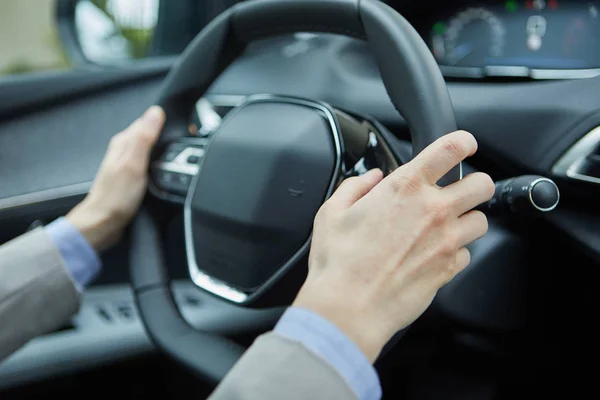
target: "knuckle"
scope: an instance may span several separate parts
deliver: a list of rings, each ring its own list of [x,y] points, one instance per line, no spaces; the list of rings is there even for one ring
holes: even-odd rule
[[[472,133],[462,130],[460,130],[456,132],[457,136],[461,139],[458,140],[463,144],[463,148],[467,149],[467,153],[472,153],[476,152],[478,148],[478,144],[476,139]]]
[[[461,130],[460,130],[444,136],[440,139],[445,150],[455,158],[463,159],[471,154],[476,152],[478,145],[476,139],[471,133]]]
[[[421,186],[421,182],[416,175],[409,173],[405,172],[393,177],[395,178],[391,179],[391,187],[392,191],[396,194],[411,194],[417,192]]]
[[[466,155],[466,150],[464,145],[458,136],[445,136],[442,140],[442,144],[445,152],[451,154],[453,158],[458,158],[463,159]]]
[[[427,177],[427,178],[434,177],[436,173],[435,168],[435,162],[427,162],[422,164],[420,167],[422,176]],[[446,157],[450,158],[445,153],[444,157]]]
[[[425,204],[425,209],[430,218],[431,223],[435,225],[441,225],[446,222],[446,221],[450,215],[450,208],[448,204],[442,200],[438,199],[430,200]]]
[[[448,262],[447,267],[442,270],[440,274],[441,287],[447,284],[452,281],[457,274],[458,273],[457,269],[457,263],[454,261],[450,261],[452,262]]]
[[[454,237],[456,236],[451,234],[446,236],[444,240],[441,244],[440,247],[440,254],[444,257],[452,257],[456,253],[458,245],[458,241],[456,237]]]

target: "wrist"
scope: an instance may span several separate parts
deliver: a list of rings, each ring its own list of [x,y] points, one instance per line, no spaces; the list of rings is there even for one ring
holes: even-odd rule
[[[347,336],[363,353],[370,362],[374,363],[384,346],[391,336],[387,334],[388,329],[385,328],[384,324],[378,323],[368,308],[359,305],[351,299],[341,298],[336,290],[322,290],[308,283],[303,286],[292,306],[306,309],[318,315],[331,323]]]
[[[92,248],[98,252],[101,252],[111,246],[119,240],[121,233],[119,228],[120,224],[110,214],[103,211],[102,208],[96,207],[85,199],[70,212],[66,215],[66,219],[84,236]]]

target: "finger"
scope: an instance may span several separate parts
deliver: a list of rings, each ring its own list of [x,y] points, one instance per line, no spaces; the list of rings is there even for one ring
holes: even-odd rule
[[[405,165],[414,168],[423,179],[429,184],[434,185],[453,168],[466,158],[473,155],[477,149],[477,143],[473,135],[465,131],[455,131],[440,138],[427,147],[412,160]]]
[[[127,136],[129,136],[132,140],[136,140],[138,145],[143,145],[146,151],[153,147],[159,137],[166,119],[166,115],[164,111],[161,107],[154,105],[147,110],[144,114],[130,125],[125,131]]]
[[[445,195],[449,196],[453,208],[457,215],[461,215],[481,204],[491,199],[495,190],[494,182],[487,174],[478,172],[467,175],[463,180],[454,183],[442,189]]]
[[[463,247],[482,237],[487,233],[488,225],[487,217],[481,211],[474,210],[470,211],[458,218],[457,237],[459,247]]]
[[[464,247],[460,249],[459,249],[456,255],[456,269],[455,274],[459,273],[470,264],[471,259],[471,255],[468,249]]]
[[[368,193],[383,179],[383,174],[381,170],[377,169],[373,169],[361,176],[353,177],[344,180],[332,196],[330,200],[346,208],[351,206]]]
[[[456,275],[463,271],[469,264],[471,260],[471,256],[470,251],[465,247],[461,247],[455,255],[455,263],[451,267],[447,274],[442,275],[442,286],[447,284],[454,279]]]

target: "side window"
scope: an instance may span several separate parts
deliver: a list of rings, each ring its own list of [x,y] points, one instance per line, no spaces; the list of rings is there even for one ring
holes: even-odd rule
[[[208,22],[218,14],[240,0],[56,0],[58,4],[58,15],[61,37],[67,53],[73,59],[101,65],[113,65],[134,62],[141,59],[178,55]]]
[[[218,14],[241,0],[0,0],[0,79],[17,74],[67,69],[92,64],[103,66],[127,64],[141,59],[178,55],[206,24]]]
[[[1,0],[0,5],[0,78],[10,75],[34,72],[65,69],[70,67],[70,62],[63,50],[57,29],[55,15],[55,0]]]

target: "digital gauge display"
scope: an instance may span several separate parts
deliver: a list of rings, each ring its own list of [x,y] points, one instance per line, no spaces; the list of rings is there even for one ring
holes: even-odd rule
[[[542,74],[544,70],[569,70],[578,71],[594,69],[600,69],[600,1],[530,0],[523,1],[509,0],[508,1],[468,7],[439,16],[430,26],[430,47],[439,64],[451,71],[468,71],[476,73],[493,75],[494,71],[513,72],[508,75],[528,75],[533,68]]]
[[[447,25],[441,22],[434,25],[433,46],[434,54],[439,61],[444,61],[451,65],[476,65],[480,60],[492,57],[501,57],[504,52],[506,31],[502,21],[495,13],[485,8],[479,7],[477,8],[469,8],[459,13],[449,21]]]

